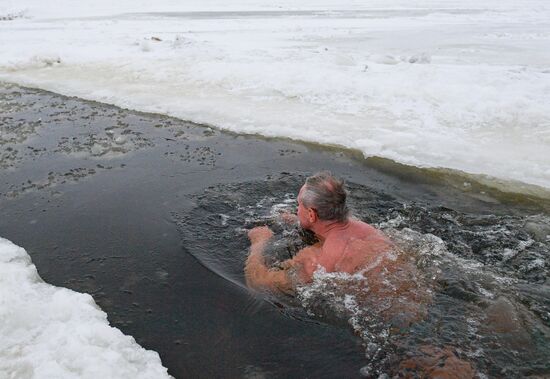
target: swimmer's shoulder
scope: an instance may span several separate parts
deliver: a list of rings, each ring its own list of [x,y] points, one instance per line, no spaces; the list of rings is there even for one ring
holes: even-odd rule
[[[389,248],[392,244],[386,235],[380,230],[371,225],[364,222],[358,220],[354,220],[352,229],[350,230],[349,239],[351,241],[360,241],[371,244],[373,243],[380,244],[380,246],[385,245]]]
[[[371,225],[359,220],[353,219],[349,221],[350,223],[350,228],[348,229],[348,233],[349,237],[356,238],[363,238],[370,237],[374,235],[379,235],[380,231]]]

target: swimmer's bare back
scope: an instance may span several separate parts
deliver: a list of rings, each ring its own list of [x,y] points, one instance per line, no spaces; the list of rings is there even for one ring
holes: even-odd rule
[[[318,264],[328,272],[344,272],[352,274],[364,268],[378,259],[380,255],[390,250],[392,246],[391,242],[386,238],[382,232],[368,224],[358,220],[352,219],[341,225],[338,225],[328,231],[322,245],[322,251],[319,257]]]
[[[245,274],[247,285],[255,289],[263,289],[280,290],[284,292],[292,292],[297,282],[308,283],[312,281],[313,275],[317,269],[322,268],[327,272],[339,272],[354,273],[375,261],[380,254],[390,249],[391,244],[382,233],[368,224],[355,220],[349,220],[343,225],[338,225],[327,231],[325,238],[320,238],[320,243],[300,250],[294,258],[284,261],[281,265],[282,269],[271,269],[266,266],[262,255],[267,243],[273,236],[273,232],[267,227],[257,227],[249,231],[248,235],[251,242],[250,253],[245,266]]]

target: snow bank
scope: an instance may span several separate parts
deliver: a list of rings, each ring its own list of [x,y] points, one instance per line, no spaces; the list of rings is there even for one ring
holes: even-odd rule
[[[237,132],[286,137],[357,149],[367,156],[380,156],[415,166],[441,167],[550,187],[550,48],[550,5],[546,0],[426,1],[353,1],[305,0],[298,3],[289,0],[187,1],[55,1],[21,0],[6,3],[0,13],[24,15],[8,21],[0,21],[0,79],[135,109],[163,113]]]
[[[100,378],[127,379],[144,378],[153,379],[170,377],[162,365],[158,353],[144,349],[135,342],[134,338],[125,335],[119,330],[109,326],[106,314],[98,308],[91,296],[51,285],[43,282],[25,250],[0,237],[0,337],[0,378],[84,378],[95,379]]]

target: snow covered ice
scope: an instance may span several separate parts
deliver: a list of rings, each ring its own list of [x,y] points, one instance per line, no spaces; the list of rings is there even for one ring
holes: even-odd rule
[[[449,168],[542,186],[550,189],[550,5],[546,0],[514,1],[352,1],[305,0],[300,2],[251,0],[225,1],[77,1],[61,0],[53,2],[23,0],[3,2],[0,6],[0,79],[134,109],[163,113],[233,131],[294,138],[357,149],[367,156],[380,156],[416,166]]]
[[[158,353],[146,350],[137,344],[133,337],[124,335],[120,330],[109,326],[106,314],[98,308],[91,296],[51,285],[43,282],[25,250],[0,237],[0,337],[0,378],[55,378],[59,379],[78,378],[133,379],[170,378],[166,369],[162,366]]]

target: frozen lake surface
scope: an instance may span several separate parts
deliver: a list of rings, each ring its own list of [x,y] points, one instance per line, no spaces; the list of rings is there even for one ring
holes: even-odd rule
[[[153,3],[142,1],[54,1],[4,1],[0,7],[0,79],[134,109],[167,114],[237,132],[285,137],[356,149],[366,156],[379,156],[414,166],[447,168],[501,179],[492,181],[501,188],[522,187],[513,180],[550,188],[550,8],[547,0],[515,1],[301,1],[299,5],[289,1],[182,2],[166,0]]]

